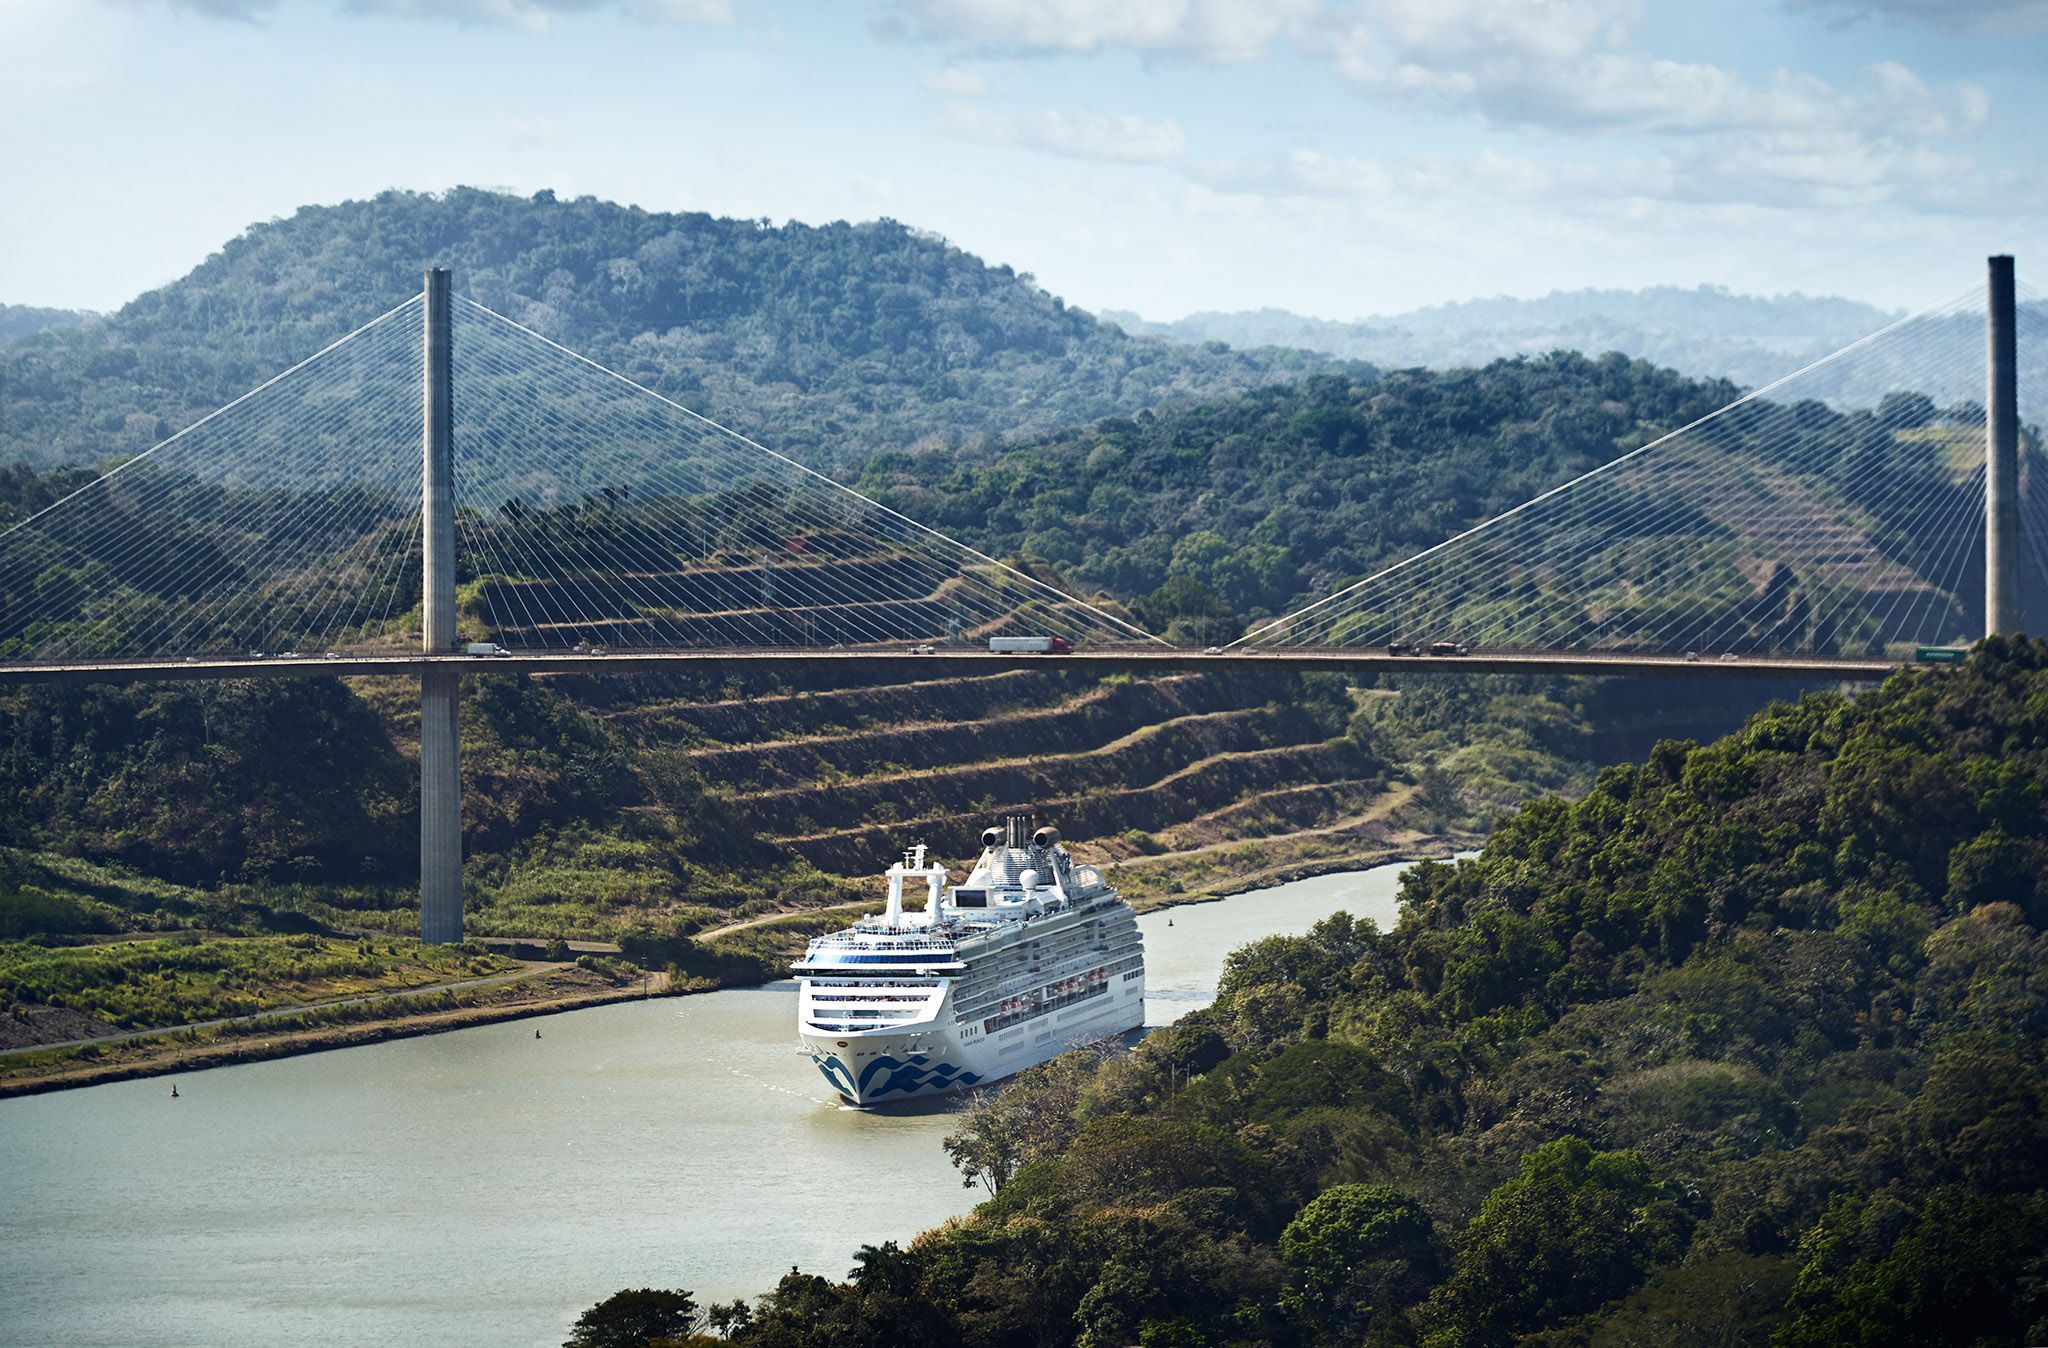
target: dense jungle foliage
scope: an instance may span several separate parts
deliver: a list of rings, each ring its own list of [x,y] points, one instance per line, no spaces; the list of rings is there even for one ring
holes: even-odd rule
[[[407,689],[379,681],[311,679],[155,685],[31,685],[0,696],[0,937],[106,933],[199,926],[219,930],[301,930],[307,919],[409,929],[417,862],[416,710]],[[542,681],[510,678],[468,681],[462,703],[465,882],[484,931],[604,933],[656,915],[682,922],[732,910],[767,886],[800,897],[830,884],[730,828],[699,777],[668,752],[632,749],[613,727]],[[120,876],[53,872],[58,856],[120,868]]]
[[[140,450],[419,292],[424,267],[449,266],[461,293],[714,417],[810,461],[845,463],[931,435],[1048,427],[1141,408],[1184,393],[1214,394],[1331,363],[1303,352],[1242,354],[1130,336],[1053,297],[1007,266],[990,266],[935,237],[893,221],[814,226],[663,213],[545,192],[526,199],[462,187],[442,194],[390,192],[253,226],[188,275],[89,325],[24,336],[0,349],[0,463],[94,462]]]
[[[662,1334],[706,1326],[753,1345],[1360,1344],[2027,1344],[2048,1336],[2048,643],[1992,638],[1963,669],[1905,672],[1860,698],[1825,693],[1770,707],[1718,743],[1664,742],[1641,763],[1605,769],[1582,800],[1540,799],[1499,828],[1476,860],[1412,870],[1393,931],[1338,914],[1302,937],[1268,937],[1232,955],[1216,1002],[1125,1053],[1071,1054],[1032,1070],[977,1104],[947,1143],[965,1174],[992,1194],[972,1215],[913,1241],[862,1249],[846,1282],[793,1272],[753,1305],[666,1306]],[[603,1328],[604,1302],[578,1332]]]
[[[1559,353],[1446,372],[1403,370],[1365,378],[1326,373],[1232,397],[1110,419],[1020,443],[943,446],[875,455],[860,472],[859,486],[933,526],[1127,600],[1145,623],[1198,643],[1237,635],[1248,620],[1290,611],[1726,405],[1738,391],[1723,381],[1696,381],[1638,360]],[[1947,533],[1935,525],[1960,510],[1973,484],[1954,467],[1949,441],[1981,432],[1982,407],[1900,394],[1873,409],[1841,413],[1814,402],[1793,408],[1797,431],[1822,469],[1797,487],[1827,501],[1827,514],[1862,519],[1857,544],[1925,579],[1955,570]],[[1660,635],[1660,627],[1750,601],[1755,581],[1731,564],[1700,565],[1723,542],[1741,553],[1742,532],[1725,519],[1663,515],[1652,532],[1622,540],[1585,564],[1609,570],[1575,577],[1575,595],[1593,589],[1588,579],[1628,580],[1643,593],[1633,623],[1603,614],[1604,630]],[[1804,619],[1819,579],[1778,567],[1755,623],[1778,626],[1773,646],[1847,647],[1866,632],[1822,629]],[[1769,404],[1752,404],[1714,424],[1715,452],[1784,454],[1785,422]],[[1958,614],[1981,603],[1966,587],[1956,598]]]

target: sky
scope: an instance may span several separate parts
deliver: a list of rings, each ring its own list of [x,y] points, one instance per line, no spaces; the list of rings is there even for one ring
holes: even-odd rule
[[[186,272],[252,223],[383,190],[483,186],[770,220],[898,219],[1025,272],[1074,304],[1168,320],[1197,310],[1275,307],[1341,320],[1478,296],[1665,284],[1844,296],[1913,309],[1980,282],[1985,254],[2014,252],[2023,282],[2048,276],[2048,0],[804,0],[0,0],[0,302],[109,310]]]

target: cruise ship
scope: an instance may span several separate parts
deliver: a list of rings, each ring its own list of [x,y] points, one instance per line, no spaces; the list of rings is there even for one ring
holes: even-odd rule
[[[983,834],[984,850],[964,882],[951,886],[946,866],[927,862],[927,848],[918,845],[887,871],[887,905],[880,915],[813,939],[793,971],[799,978],[799,1028],[803,1044],[822,1075],[845,1104],[862,1107],[924,1098],[995,1081],[1075,1047],[1122,1034],[1143,1024],[1144,944],[1132,910],[1090,865],[1074,865],[1056,830],[1013,816]],[[906,888],[918,908],[906,912]]]

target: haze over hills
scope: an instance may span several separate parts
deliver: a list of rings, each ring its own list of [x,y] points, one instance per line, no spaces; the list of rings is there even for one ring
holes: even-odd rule
[[[1172,322],[1149,321],[1127,311],[1105,310],[1101,316],[1130,332],[1190,343],[1223,342],[1234,348],[1295,347],[1388,367],[1427,366],[1437,368],[1483,365],[1494,359],[1572,349],[1595,355],[1612,349],[1699,377],[1727,378],[1750,388],[1766,383],[1894,321],[1899,315],[1853,300],[1792,294],[1768,297],[1736,294],[1722,288],[1661,286],[1640,290],[1598,289],[1559,291],[1534,300],[1495,296],[1344,322],[1308,317],[1277,309],[1196,313]]]
[[[0,344],[44,332],[82,327],[97,321],[100,316],[89,311],[48,308],[0,303]]]
[[[141,449],[416,293],[425,266],[450,265],[462,293],[742,431],[819,462],[847,462],[927,436],[1039,430],[1148,406],[1183,394],[1224,395],[1331,363],[1303,352],[1226,353],[1129,335],[1041,290],[1028,275],[981,261],[932,235],[893,221],[814,226],[651,212],[587,198],[517,197],[461,187],[443,194],[387,192],[371,200],[312,207],[249,229],[185,276],[95,323],[27,336],[0,349],[0,462],[90,462]]]

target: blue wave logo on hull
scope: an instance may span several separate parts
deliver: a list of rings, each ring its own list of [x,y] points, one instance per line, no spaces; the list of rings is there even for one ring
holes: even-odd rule
[[[921,1093],[933,1094],[978,1083],[982,1076],[943,1062],[929,1066],[928,1055],[914,1054],[906,1061],[885,1055],[872,1060],[861,1069],[857,1081],[849,1068],[836,1054],[815,1060],[821,1073],[837,1093],[865,1104],[899,1092],[904,1098]]]

